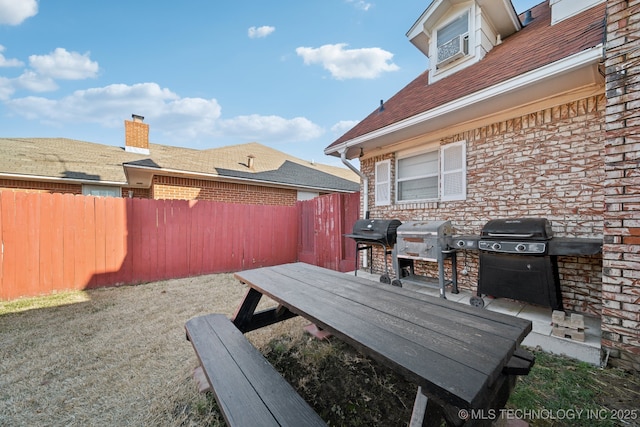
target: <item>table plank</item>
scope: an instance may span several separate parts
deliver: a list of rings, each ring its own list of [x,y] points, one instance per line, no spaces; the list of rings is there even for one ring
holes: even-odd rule
[[[459,308],[460,304],[389,286],[302,263],[296,263],[235,273],[236,277],[298,314],[328,330],[368,355],[386,364],[421,386],[426,392],[441,401],[463,407],[480,407],[484,393],[493,383],[517,346],[531,328],[530,322],[472,307]]]
[[[327,298],[331,298],[340,307],[350,303],[351,314],[378,326],[392,333],[411,340],[428,343],[435,352],[445,357],[454,359],[474,369],[489,375],[491,383],[495,378],[494,365],[498,357],[504,363],[515,349],[514,341],[478,329],[470,322],[456,324],[444,315],[434,315],[428,312],[429,308],[412,299],[403,304],[403,300],[393,299],[394,293],[379,292],[374,294],[360,291],[324,278],[308,275],[301,279],[297,279],[284,275],[279,271],[268,270],[263,273],[267,277],[272,276],[282,287],[287,277],[287,284],[300,289],[300,282],[309,283],[318,292],[328,292]],[[371,286],[379,287],[381,291],[389,287],[375,283]],[[438,307],[440,312],[444,311],[444,307]]]

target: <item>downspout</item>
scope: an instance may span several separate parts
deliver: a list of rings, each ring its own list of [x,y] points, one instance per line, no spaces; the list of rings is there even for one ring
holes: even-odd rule
[[[350,163],[348,161],[346,158],[347,149],[345,147],[340,153],[341,157],[341,161],[350,169],[358,175],[359,175],[362,180],[363,184],[363,195],[364,219],[369,219],[368,202],[368,177],[364,174],[358,169]]]
[[[346,166],[358,175],[361,179],[363,183],[363,195],[364,219],[369,219],[368,202],[368,177],[357,168],[347,161],[346,157],[347,147],[340,152],[341,160]],[[367,269],[368,265],[368,259],[366,255],[362,259],[362,267]],[[356,258],[360,256],[360,251],[357,249],[358,245],[356,245]]]

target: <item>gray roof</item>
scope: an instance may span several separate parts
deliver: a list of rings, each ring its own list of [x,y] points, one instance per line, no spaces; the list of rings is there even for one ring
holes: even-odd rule
[[[329,191],[359,191],[359,177],[350,169],[305,161],[257,143],[251,143],[201,150],[153,144],[149,146],[150,154],[146,155],[129,152],[120,147],[93,143],[63,138],[0,138],[0,177],[14,177],[22,179],[65,179],[91,182],[110,183],[116,185],[127,185],[127,168],[160,175],[185,174],[201,179],[227,179],[279,184],[299,188],[325,189]],[[248,168],[248,156],[253,156],[253,168]]]

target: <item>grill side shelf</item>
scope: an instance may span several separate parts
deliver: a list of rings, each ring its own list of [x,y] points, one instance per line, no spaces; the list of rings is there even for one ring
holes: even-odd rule
[[[549,247],[549,255],[569,256],[572,255],[595,255],[602,252],[603,240],[595,238],[584,238],[562,237],[555,237],[548,241]]]

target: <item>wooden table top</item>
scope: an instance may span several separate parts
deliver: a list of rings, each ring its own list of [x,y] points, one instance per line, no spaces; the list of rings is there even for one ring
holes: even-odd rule
[[[426,395],[440,402],[463,408],[481,408],[487,405],[492,386],[502,374],[502,370],[520,343],[532,329],[531,321],[466,305],[303,263],[294,263],[239,272],[234,275],[240,281],[347,342],[365,354],[393,369],[421,387]]]

